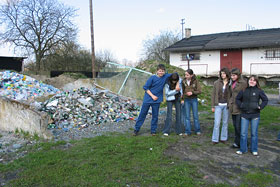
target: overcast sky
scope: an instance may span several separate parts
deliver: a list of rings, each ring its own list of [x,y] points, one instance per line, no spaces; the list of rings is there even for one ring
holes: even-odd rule
[[[109,49],[120,62],[124,59],[132,61],[136,61],[141,57],[143,40],[158,34],[163,30],[177,30],[181,31],[181,19],[185,19],[185,28],[191,28],[192,35],[197,35],[224,32],[239,31],[246,30],[246,23],[257,29],[274,28],[280,28],[279,20],[280,16],[279,9],[280,5],[280,1],[276,0],[182,0],[118,0],[93,0],[94,22],[95,49]],[[89,0],[60,0],[66,4],[78,9],[75,22],[79,28],[78,42],[86,49],[90,49],[90,34],[89,11]],[[6,49],[0,48],[0,55],[5,56],[18,56],[11,51]]]

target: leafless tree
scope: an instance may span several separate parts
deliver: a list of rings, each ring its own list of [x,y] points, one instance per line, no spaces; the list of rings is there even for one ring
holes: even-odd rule
[[[167,64],[169,64],[169,53],[166,51],[163,50],[176,42],[180,40],[180,36],[179,32],[171,31],[166,30],[168,31],[161,31],[159,35],[156,35],[151,38],[148,39],[143,41],[143,56],[144,60],[154,60],[164,62]]]
[[[63,44],[63,42],[76,39],[77,30],[72,21],[76,13],[76,9],[65,5],[55,0],[7,0],[5,4],[1,5],[0,10],[0,25],[4,28],[2,33],[0,30],[0,40],[4,43],[8,43],[15,46],[15,49],[23,50],[25,55],[33,53],[36,63],[37,71],[40,71],[42,61],[50,52],[55,46]]]

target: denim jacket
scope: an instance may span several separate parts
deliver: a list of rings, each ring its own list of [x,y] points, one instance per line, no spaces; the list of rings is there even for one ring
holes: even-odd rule
[[[179,79],[179,81],[180,91],[176,91],[174,88],[174,90],[170,90],[168,83],[167,85],[166,83],[164,89],[165,91],[166,101],[174,101],[175,99],[175,95],[180,92],[181,96],[183,92],[182,91],[182,84],[181,86],[182,79]]]

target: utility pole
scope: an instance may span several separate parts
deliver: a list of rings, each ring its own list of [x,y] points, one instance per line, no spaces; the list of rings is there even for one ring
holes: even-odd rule
[[[94,36],[93,21],[93,9],[92,0],[89,0],[90,17],[90,21],[91,37],[91,44],[92,60],[92,78],[95,78],[95,58],[94,43]]]
[[[184,26],[185,22],[183,21],[186,19],[181,19],[182,31],[182,40],[184,37]]]

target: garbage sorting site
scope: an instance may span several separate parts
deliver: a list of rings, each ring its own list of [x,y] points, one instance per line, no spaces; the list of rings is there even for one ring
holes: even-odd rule
[[[75,131],[82,131],[86,132],[89,129],[87,133],[94,133],[94,128],[106,128],[106,124],[117,126],[121,126],[121,122],[126,121],[134,121],[138,114],[140,108],[136,100],[115,94],[107,90],[101,89],[94,86],[91,88],[82,87],[75,89],[64,91],[46,84],[31,77],[17,73],[8,71],[0,72],[1,87],[0,90],[0,103],[1,107],[0,112],[0,130],[7,131],[14,131],[19,130],[30,131],[31,134],[37,134],[46,138],[57,138],[65,133],[71,134],[68,136],[75,136]],[[32,119],[36,127],[32,127]],[[45,98],[43,101],[37,98]]]

